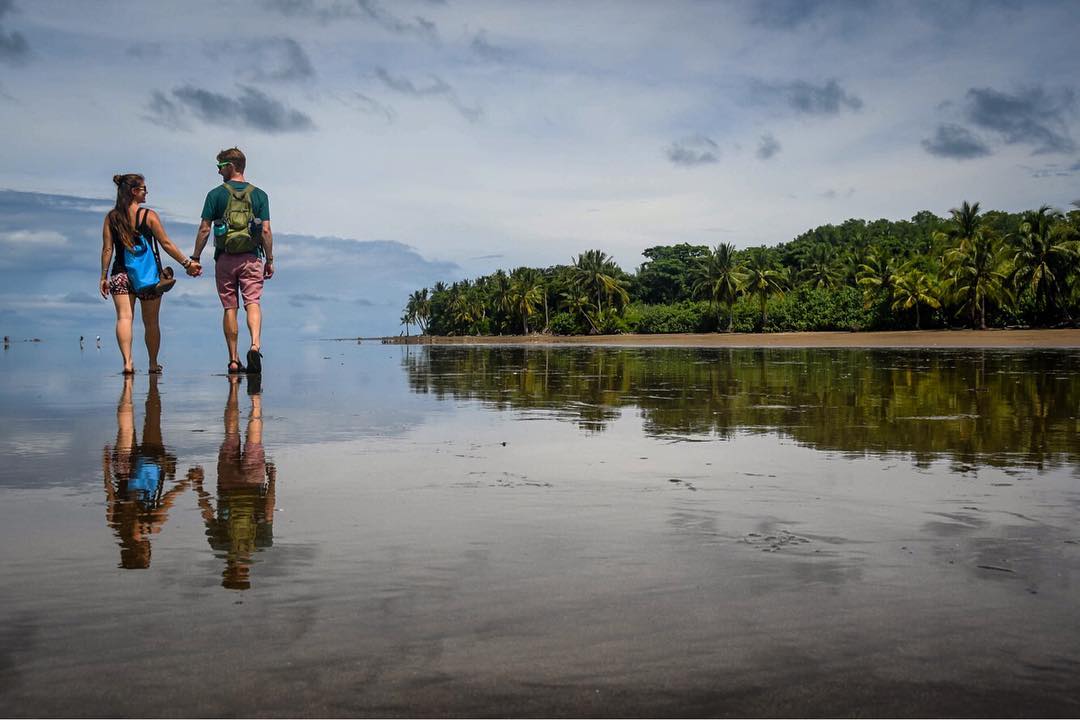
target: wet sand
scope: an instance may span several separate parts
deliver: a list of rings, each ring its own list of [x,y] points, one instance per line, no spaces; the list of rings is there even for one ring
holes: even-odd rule
[[[388,344],[495,345],[568,345],[646,347],[682,347],[719,348],[731,347],[846,348],[1080,348],[1080,328],[1060,329],[925,330],[917,331],[746,333],[627,334],[621,335],[563,336],[537,334],[525,336],[466,336],[456,337],[434,336],[384,338]]]

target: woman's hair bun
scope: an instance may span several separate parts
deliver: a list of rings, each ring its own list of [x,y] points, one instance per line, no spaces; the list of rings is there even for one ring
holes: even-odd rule
[[[123,180],[123,175],[118,174],[113,176],[113,181],[115,185],[120,186]]]

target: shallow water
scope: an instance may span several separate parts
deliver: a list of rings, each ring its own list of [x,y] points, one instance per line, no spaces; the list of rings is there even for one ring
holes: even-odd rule
[[[269,350],[260,394],[220,374],[219,350],[173,349],[163,378],[120,378],[115,351],[15,344],[0,359],[0,716],[259,715],[1074,715],[1080,713],[1080,481],[1080,353],[1073,351],[732,350],[574,348],[400,347],[322,341]]]

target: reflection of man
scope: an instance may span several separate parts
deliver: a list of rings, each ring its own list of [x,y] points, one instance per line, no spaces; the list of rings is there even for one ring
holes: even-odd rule
[[[134,424],[134,411],[132,399],[133,377],[126,376],[117,409],[117,438],[114,447],[105,446],[103,453],[103,473],[107,501],[106,520],[118,538],[121,550],[121,567],[127,569],[144,569],[149,567],[151,558],[151,537],[161,531],[173,502],[187,488],[188,480],[184,479],[166,492],[165,487],[175,481],[176,459],[164,446],[161,430],[161,400],[156,376],[149,376],[150,385],[146,400],[142,445],[138,444]]]
[[[240,437],[238,392],[240,381],[238,377],[229,376],[229,393],[224,414],[225,436],[219,451],[217,469],[217,508],[215,512],[210,495],[204,489],[201,468],[192,475],[210,546],[223,555],[226,563],[221,582],[225,588],[242,590],[250,587],[249,572],[253,554],[259,549],[273,545],[272,529],[275,493],[276,470],[273,464],[266,462],[262,438],[261,395],[251,394],[251,408],[243,444]]]

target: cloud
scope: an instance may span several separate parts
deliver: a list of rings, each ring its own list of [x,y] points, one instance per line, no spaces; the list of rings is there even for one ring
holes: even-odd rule
[[[329,302],[339,302],[339,299],[312,293],[293,293],[288,296],[289,304],[295,307],[303,307],[312,304],[321,304]]]
[[[143,60],[151,60],[160,56],[163,51],[163,45],[159,42],[138,42],[131,45],[125,50],[125,54],[131,57]]]
[[[938,126],[933,137],[922,140],[922,146],[929,153],[936,156],[957,159],[969,159],[987,156],[991,154],[990,148],[978,137],[966,128],[958,125],[942,123]]]
[[[768,102],[782,102],[798,113],[810,115],[835,115],[844,110],[856,111],[862,108],[863,102],[860,98],[844,89],[836,79],[829,79],[824,84],[816,85],[806,81],[798,80],[787,82],[776,82],[754,81],[751,86],[751,95],[756,99]]]
[[[148,105],[149,115],[143,116],[152,122],[173,129],[183,129],[185,114],[189,113],[208,124],[230,127],[238,126],[273,134],[279,133],[311,131],[316,127],[310,117],[253,87],[239,85],[240,96],[230,96],[195,87],[189,84],[173,89],[171,99],[159,92],[154,92]]]
[[[325,23],[335,21],[345,17],[356,15],[355,4],[337,0],[327,3],[317,3],[313,0],[263,0],[262,6],[287,17],[300,18],[313,18]]]
[[[54,248],[67,246],[68,242],[64,235],[58,232],[50,230],[18,230],[9,232],[0,232],[0,245],[13,249],[25,248],[36,249],[49,247]]]
[[[1030,172],[1031,177],[1036,178],[1059,177],[1070,177],[1080,172],[1080,162],[1075,162],[1070,165],[1063,165],[1056,163],[1049,163],[1041,167],[1031,167],[1021,166]]]
[[[687,167],[718,162],[719,147],[713,140],[704,136],[696,136],[671,143],[666,150],[666,154],[670,162],[676,165]]]
[[[470,44],[470,49],[478,56],[484,59],[500,63],[504,63],[512,61],[515,57],[515,52],[492,44],[487,39],[485,31],[482,30],[475,35]]]
[[[404,95],[418,98],[431,97],[436,97],[444,99],[452,105],[463,117],[471,122],[477,122],[482,116],[482,108],[466,106],[459,98],[455,90],[441,78],[435,75],[431,75],[431,82],[426,85],[418,85],[406,78],[393,76],[384,67],[376,67],[375,72],[376,77],[389,89]]]
[[[387,10],[374,0],[355,0],[361,14],[374,22],[381,27],[395,34],[416,36],[433,43],[438,42],[438,32],[434,23],[419,15],[415,16],[410,20],[403,20]]]
[[[0,62],[12,65],[21,65],[26,63],[31,55],[29,44],[22,33],[15,31],[10,31],[5,28],[5,17],[15,10],[13,0],[0,0]]]
[[[778,154],[781,149],[781,144],[771,133],[761,136],[756,154],[759,159],[767,160]]]
[[[1070,88],[1052,92],[1038,86],[1023,89],[1012,95],[989,88],[972,88],[967,92],[965,114],[971,123],[983,129],[999,133],[1007,144],[1032,145],[1034,154],[1056,152],[1074,152],[1075,144],[1068,132],[1068,118],[1072,115],[1076,105],[1075,94]]]
[[[100,295],[95,296],[87,292],[71,292],[62,297],[63,302],[72,304],[89,305],[97,305],[103,301]]]
[[[757,0],[751,4],[752,11],[749,19],[752,24],[774,29],[793,30],[805,24],[814,18],[826,3],[821,0]]]
[[[393,108],[378,101],[362,93],[356,92],[354,94],[357,101],[357,105],[361,112],[367,114],[385,118],[387,123],[393,123],[396,119],[396,112]]]
[[[305,82],[315,77],[315,70],[308,55],[300,44],[292,38],[283,36],[271,38],[260,38],[243,43],[241,54],[248,58],[247,62],[237,69],[241,77],[256,82]],[[228,59],[236,53],[236,48],[223,48],[221,45],[206,43],[208,57],[219,59]]]

